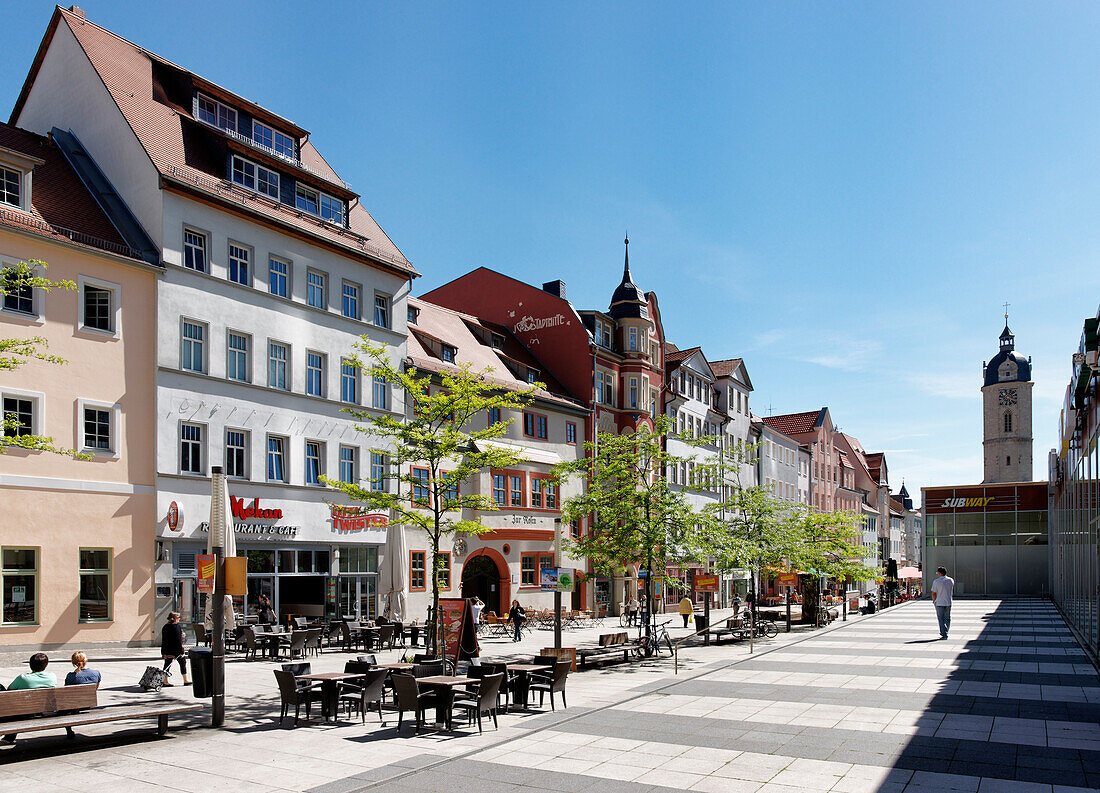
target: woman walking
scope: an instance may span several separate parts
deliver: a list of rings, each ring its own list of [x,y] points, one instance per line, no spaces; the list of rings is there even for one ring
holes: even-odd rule
[[[522,627],[527,619],[525,610],[520,604],[518,600],[513,600],[509,613],[508,619],[513,623],[514,629],[514,642],[519,642],[521,639],[521,633]]]
[[[173,660],[177,661],[183,677],[183,685],[192,684],[188,678],[187,660],[185,652],[182,627],[179,623],[180,613],[171,611],[168,616],[168,620],[162,629],[161,653],[164,660],[163,668],[167,674]],[[164,686],[174,685],[166,680]]]
[[[679,612],[683,619],[683,624],[686,629],[688,627],[690,618],[693,613],[693,606],[691,601],[685,594],[679,604]]]

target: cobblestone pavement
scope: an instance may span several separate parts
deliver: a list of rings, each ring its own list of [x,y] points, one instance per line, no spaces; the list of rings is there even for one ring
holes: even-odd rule
[[[677,790],[773,793],[949,790],[1065,793],[1100,787],[1100,690],[1096,674],[1051,606],[1040,600],[964,600],[955,604],[951,639],[938,641],[934,611],[925,600],[819,631],[778,636],[749,655],[745,645],[691,648],[677,677],[666,659],[571,675],[568,710],[502,717],[499,731],[414,734],[407,724],[400,738],[389,715],[384,728],[373,722],[279,728],[271,662],[230,663],[231,720],[225,730],[202,729],[195,718],[163,740],[147,740],[148,726],[87,732],[71,743],[60,737],[29,737],[0,757],[0,789],[35,791],[222,790],[308,790],[316,793],[437,791],[491,793],[644,793]],[[486,641],[485,655],[526,654],[545,645],[548,634],[536,634],[521,644]],[[145,660],[104,661],[100,668],[135,680]],[[345,655],[329,652],[314,660],[314,671],[341,668]],[[593,643],[600,629],[566,634],[577,643]],[[123,686],[104,693],[119,701],[142,696]],[[180,688],[167,690],[165,696],[186,696]],[[0,680],[18,670],[3,668]]]

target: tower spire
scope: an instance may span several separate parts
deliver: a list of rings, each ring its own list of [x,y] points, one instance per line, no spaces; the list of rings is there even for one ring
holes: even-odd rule
[[[624,241],[624,274],[623,283],[632,282],[632,278],[630,273],[629,258],[629,236],[627,231]]]

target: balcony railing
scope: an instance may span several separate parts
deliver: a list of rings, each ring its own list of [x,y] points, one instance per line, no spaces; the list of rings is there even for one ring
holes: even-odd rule
[[[193,184],[222,198],[245,207],[251,207],[259,204],[285,215],[288,221],[305,221],[336,234],[342,237],[340,241],[349,247],[361,250],[380,260],[386,261],[405,267],[411,267],[411,263],[403,257],[396,256],[369,243],[368,238],[345,228],[291,207],[261,194],[245,190],[227,181],[210,178],[170,165],[168,170],[171,177]]]
[[[306,164],[298,157],[291,157],[282,152],[258,142],[253,139],[234,130],[226,129],[201,118],[196,119],[208,127],[219,130],[233,139],[256,150],[276,158],[310,174],[326,182],[332,182],[333,178],[331,174],[323,172]],[[350,191],[352,187],[349,183],[337,177],[337,181]]]
[[[0,219],[3,223],[63,237],[77,243],[141,261],[142,257],[140,252],[125,245],[54,224],[48,223],[24,212],[14,210],[0,209]]]

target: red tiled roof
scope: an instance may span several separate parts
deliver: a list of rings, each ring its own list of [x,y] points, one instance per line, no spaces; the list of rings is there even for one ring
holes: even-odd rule
[[[794,436],[814,431],[821,413],[821,409],[799,413],[763,417],[763,421],[770,426],[788,435]]]
[[[742,363],[743,358],[733,358],[724,360],[712,362],[711,367],[715,375],[719,377],[728,376],[734,372]]]
[[[60,7],[55,13],[69,26],[128,123],[165,181],[192,192],[235,205],[247,213],[296,230],[329,245],[411,275],[419,274],[358,201],[349,202],[348,229],[314,218],[292,208],[238,187],[194,165],[206,155],[196,151],[190,136],[185,135],[185,125],[198,123],[191,120],[189,109],[170,106],[153,98],[153,62],[177,69],[181,68]],[[324,180],[344,184],[308,141],[301,146],[301,158],[307,169],[318,173],[317,187],[324,187]],[[241,99],[242,105],[253,106],[251,102]]]
[[[663,347],[664,345],[664,351],[666,356],[679,351],[679,348],[675,344],[671,342],[665,341]]]
[[[125,241],[85,187],[64,157],[60,149],[47,138],[0,122],[0,147],[43,161],[33,168],[30,212],[4,208],[0,209],[0,224],[36,233],[46,237],[97,248],[133,258],[140,258],[140,254],[129,249]]]
[[[701,348],[697,346],[685,350],[681,350],[677,348],[671,351],[667,348],[673,345],[665,344],[665,361],[666,367],[671,367],[673,364],[678,363],[688,358],[696,352],[700,351]]]

